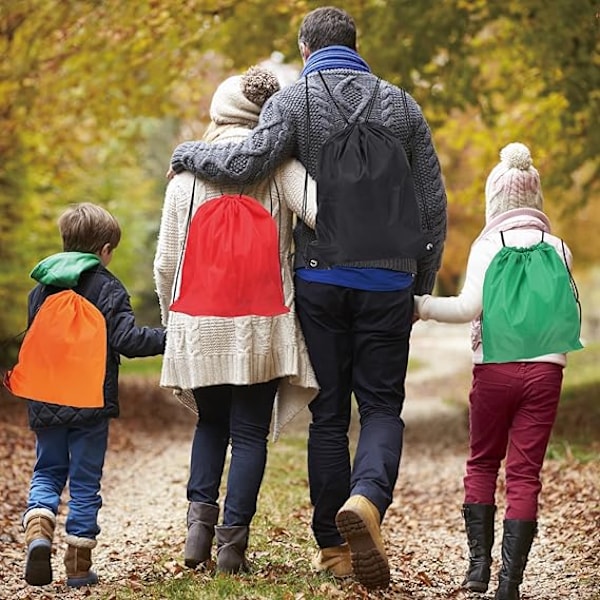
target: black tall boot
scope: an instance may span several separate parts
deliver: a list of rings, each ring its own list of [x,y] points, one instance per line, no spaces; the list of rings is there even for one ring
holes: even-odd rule
[[[190,502],[187,515],[187,524],[188,530],[185,544],[184,557],[185,565],[190,568],[195,568],[199,565],[206,562],[210,559],[212,542],[215,534],[215,526],[218,520],[219,510],[219,506],[198,502]]]
[[[469,559],[469,566],[462,585],[464,589],[476,592],[483,592],[487,591],[490,578],[490,568],[492,560],[491,553],[494,541],[494,518],[497,506],[486,504],[463,504],[462,514],[464,518],[470,554]]]
[[[245,526],[217,526],[215,529],[217,544],[217,571],[229,573],[247,572],[249,568],[245,557],[245,553],[248,545],[249,527]]]
[[[520,600],[519,587],[523,578],[523,574],[534,537],[537,531],[537,521],[505,520],[502,544],[502,565],[499,575],[499,582],[494,600]]]

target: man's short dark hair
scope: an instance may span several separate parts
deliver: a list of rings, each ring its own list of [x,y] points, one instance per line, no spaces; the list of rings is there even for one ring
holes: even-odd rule
[[[356,51],[356,27],[353,19],[348,13],[341,9],[329,6],[318,8],[308,13],[304,18],[299,30],[298,40],[309,48],[310,52],[314,52],[322,48],[335,45],[345,46]]]

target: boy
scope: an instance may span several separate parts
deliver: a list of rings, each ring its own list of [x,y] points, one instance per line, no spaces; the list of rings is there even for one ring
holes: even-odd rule
[[[101,505],[100,484],[107,445],[109,419],[119,415],[118,392],[118,372],[120,356],[137,357],[163,354],[166,332],[161,328],[137,327],[127,291],[120,281],[106,269],[121,238],[120,226],[111,214],[101,207],[90,203],[81,203],[65,211],[58,221],[64,252],[47,257],[35,267],[30,276],[39,282],[29,295],[28,304],[29,326],[47,296],[70,288],[91,302],[105,317],[107,338],[106,367],[103,385],[103,406],[99,408],[81,408],[32,400],[28,402],[29,423],[36,436],[36,458],[27,505],[23,520],[27,550],[25,578],[30,585],[46,585],[52,582],[51,546],[61,494],[68,480],[70,494],[69,511],[66,521],[67,550],[64,559],[69,587],[97,584],[98,577],[91,569],[91,551],[96,545],[96,537],[100,531],[96,517]]]

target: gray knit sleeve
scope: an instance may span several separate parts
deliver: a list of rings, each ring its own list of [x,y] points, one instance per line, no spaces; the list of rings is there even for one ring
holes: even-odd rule
[[[204,179],[244,184],[260,179],[273,172],[275,168],[291,155],[294,142],[294,134],[292,120],[286,114],[284,105],[275,101],[275,95],[264,105],[258,124],[251,134],[240,143],[230,144],[210,144],[198,141],[181,143],[174,151],[171,160],[171,166],[175,172],[189,171]]]
[[[447,229],[447,198],[439,161],[433,142],[430,129],[419,108],[414,121],[412,152],[412,167],[416,194],[421,210],[423,228],[427,231],[427,236],[433,243],[433,250],[418,262],[418,270],[415,286],[415,293],[420,295],[432,292],[434,286],[437,273],[441,265]]]

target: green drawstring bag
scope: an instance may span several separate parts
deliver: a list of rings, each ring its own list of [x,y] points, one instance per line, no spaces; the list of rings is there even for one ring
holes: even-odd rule
[[[484,363],[501,363],[517,361],[553,353],[564,353],[584,348],[580,341],[581,311],[577,288],[566,263],[566,257],[563,244],[564,264],[553,246],[543,241],[533,246],[524,248],[506,246],[501,232],[503,247],[491,262],[486,272],[483,287],[482,338]]]

